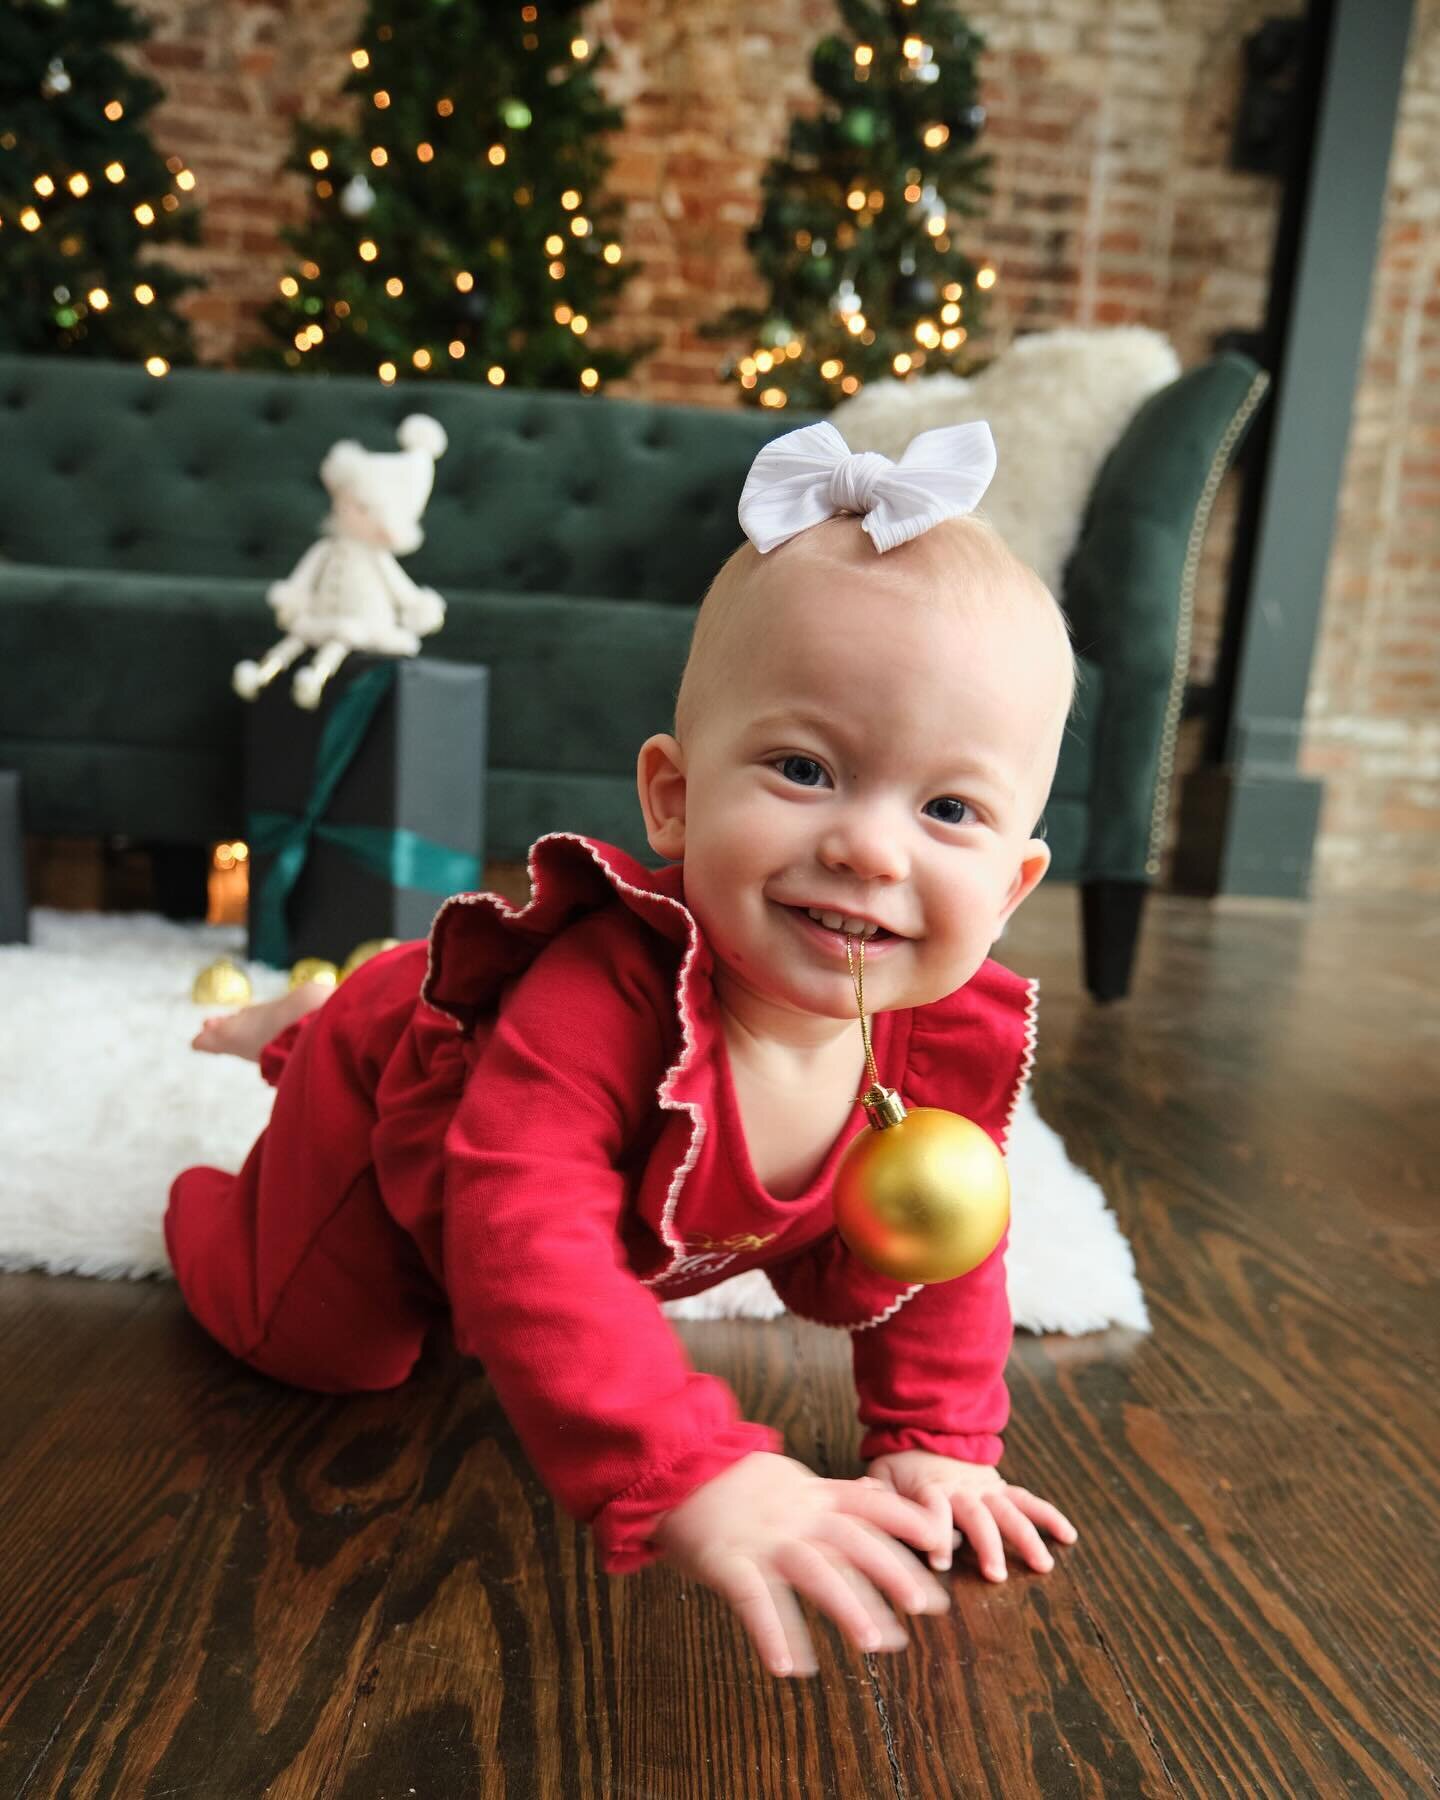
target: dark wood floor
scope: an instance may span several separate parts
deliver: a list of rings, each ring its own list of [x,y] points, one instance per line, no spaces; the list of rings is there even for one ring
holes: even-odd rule
[[[1167,898],[1152,907],[1133,999],[1101,1011],[1077,991],[1073,892],[1055,888],[1029,903],[1003,946],[1007,961],[1043,977],[1038,1101],[1080,1161],[1102,1180],[1135,1246],[1156,1332],[1018,1342],[1008,1472],[1062,1502],[1083,1533],[1049,1579],[1020,1574],[998,1589],[959,1569],[949,1616],[916,1621],[907,1653],[865,1660],[820,1626],[822,1674],[807,1684],[768,1679],[719,1602],[663,1569],[601,1580],[586,1536],[555,1515],[474,1367],[437,1353],[404,1391],[344,1402],[287,1391],[234,1365],[188,1322],[172,1285],[0,1277],[0,1796],[470,1800],[471,1796],[763,1797],[1434,1795],[1440,1763],[1437,1205],[1440,1152],[1440,917],[1417,906],[1223,909]],[[784,1426],[792,1451],[832,1475],[858,1472],[843,1338],[781,1321],[685,1327],[695,1359],[732,1379],[748,1412]]]

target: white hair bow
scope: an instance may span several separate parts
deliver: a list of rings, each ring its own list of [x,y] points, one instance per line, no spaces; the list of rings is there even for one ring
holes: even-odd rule
[[[995,474],[996,452],[991,429],[981,420],[925,431],[912,440],[897,463],[877,452],[851,452],[837,429],[826,421],[798,428],[767,443],[754,459],[737,508],[742,529],[763,555],[807,528],[840,513],[862,514],[862,527],[881,554],[917,536],[941,520],[973,511]]]

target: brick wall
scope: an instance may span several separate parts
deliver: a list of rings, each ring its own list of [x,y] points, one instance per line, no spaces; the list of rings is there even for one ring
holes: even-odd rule
[[[1247,34],[1267,17],[1301,11],[1301,0],[980,0],[963,10],[988,41],[983,94],[996,195],[971,244],[999,267],[983,349],[1000,349],[1015,333],[1066,324],[1144,323],[1166,331],[1186,364],[1206,356],[1218,331],[1260,324],[1277,209],[1276,183],[1226,166]],[[1328,782],[1315,888],[1440,887],[1440,402],[1440,0],[1419,0],[1302,764]],[[626,248],[648,265],[628,289],[612,338],[659,336],[661,347],[613,392],[702,404],[734,404],[715,378],[721,350],[695,328],[728,304],[760,296],[742,237],[758,211],[759,176],[796,110],[817,102],[808,74],[809,50],[838,17],[829,0],[596,0],[586,15],[587,32],[612,50],[605,89],[627,111],[610,186],[627,201]],[[297,111],[333,115],[361,0],[141,0],[157,29],[142,56],[169,91],[154,128],[162,149],[183,152],[200,177],[207,241],[184,255],[213,280],[190,304],[204,357],[223,362],[248,339],[283,262],[277,226],[304,213],[302,185],[276,173]],[[1213,668],[1236,501],[1234,477],[1221,490],[1202,570],[1191,673],[1204,682]]]

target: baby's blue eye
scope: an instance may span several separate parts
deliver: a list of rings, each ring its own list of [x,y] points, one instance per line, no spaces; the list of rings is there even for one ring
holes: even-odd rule
[[[932,816],[947,824],[960,825],[968,822],[963,815],[973,811],[967,802],[954,797],[942,797],[927,804],[927,812],[931,809],[958,809],[958,811],[933,812]]]
[[[813,759],[800,755],[793,755],[777,760],[775,766],[786,779],[802,786],[811,787],[822,785],[825,773],[820,764]]]

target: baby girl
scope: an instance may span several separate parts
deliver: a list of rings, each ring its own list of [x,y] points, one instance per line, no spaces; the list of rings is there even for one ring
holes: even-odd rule
[[[957,1527],[989,1580],[1005,1579],[1007,1551],[1038,1572],[1054,1566],[1040,1532],[1069,1544],[1076,1531],[1055,1507],[1000,1475],[1010,1326],[1001,1246],[968,1276],[922,1286],[899,1283],[860,1264],[835,1231],[829,1195],[839,1156],[864,1123],[865,1056],[846,952],[862,944],[878,1074],[907,1102],[966,1114],[1002,1144],[1033,1054],[1034,987],[987,958],[1004,924],[1047,870],[1040,820],[1074,691],[1074,658],[1055,598],[973,510],[995,467],[987,426],[926,432],[898,463],[847,448],[825,423],[778,437],[756,457],[739,509],[746,537],[704,597],[672,730],[649,737],[638,751],[638,795],[658,871],[599,841],[556,832],[533,845],[527,907],[484,892],[454,896],[438,912],[429,938],[376,955],[330,995],[309,987],[205,1027],[197,1047],[253,1056],[277,1090],[272,1119],[238,1175],[190,1168],[173,1185],[165,1232],[181,1290],[196,1319],[232,1353],[274,1378],[331,1393],[386,1388],[407,1379],[433,1327],[483,1363],[505,1412],[556,1500],[594,1530],[606,1570],[620,1573],[659,1557],[725,1596],[775,1674],[815,1672],[801,1596],[868,1651],[906,1643],[896,1612],[942,1611]],[[825,1480],[789,1458],[771,1426],[743,1419],[727,1385],[692,1368],[659,1303],[762,1267],[791,1311],[851,1333],[866,1476]]]

